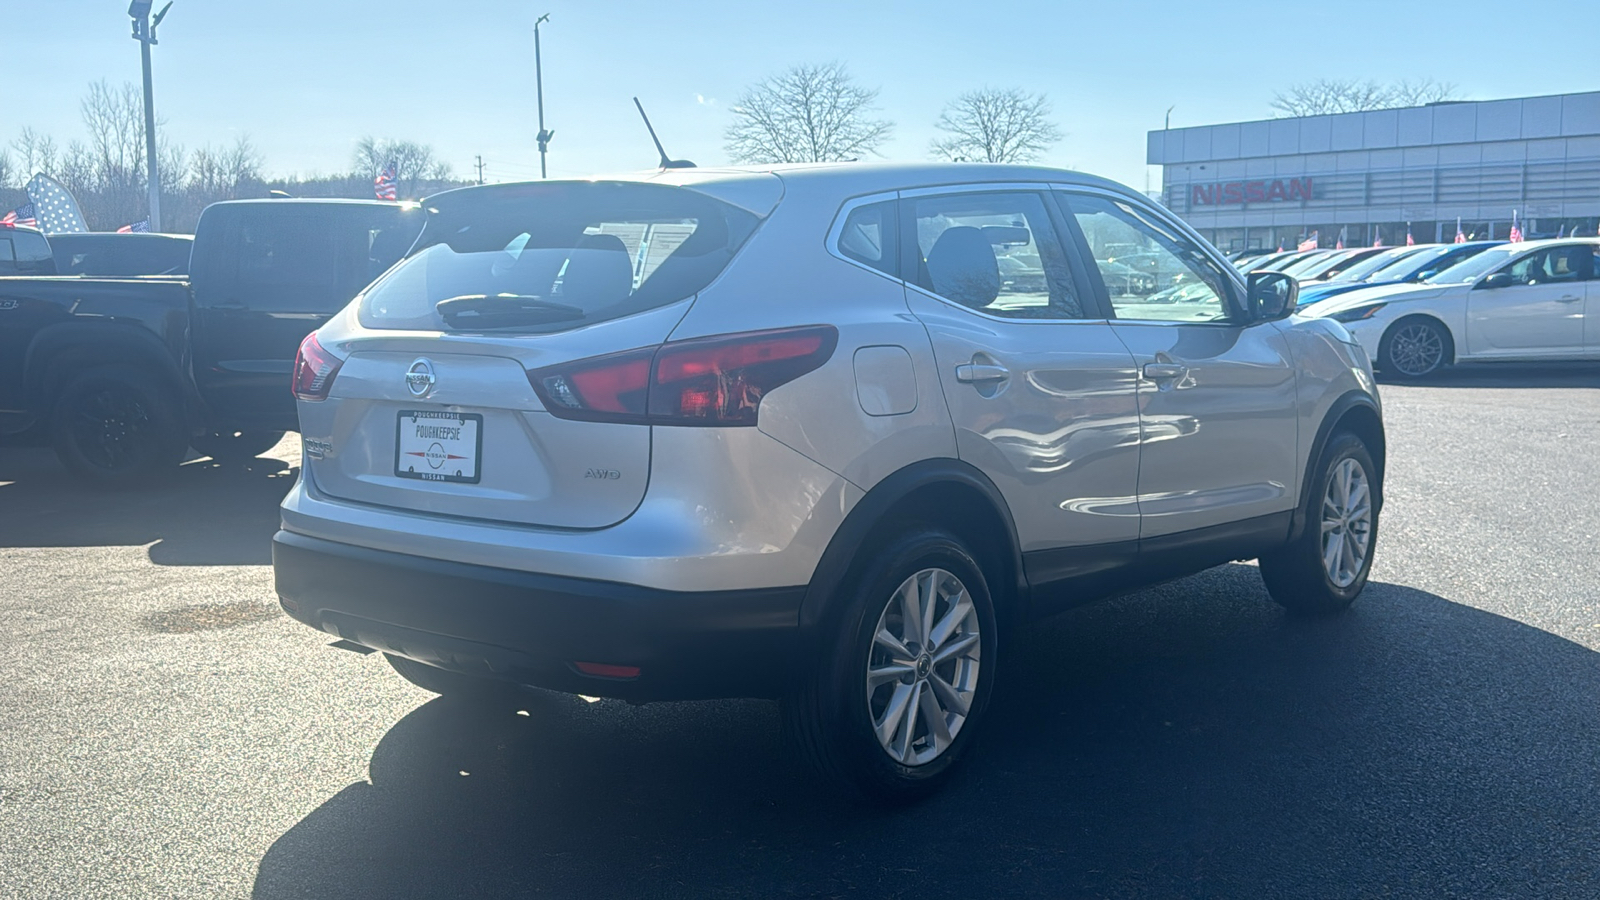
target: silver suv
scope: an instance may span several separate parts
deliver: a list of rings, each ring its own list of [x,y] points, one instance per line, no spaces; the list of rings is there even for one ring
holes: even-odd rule
[[[1242,276],[1187,226],[1141,195],[1100,178],[1010,165],[855,165],[671,171],[626,178],[465,188],[428,199],[425,230],[410,255],[305,342],[293,376],[305,446],[301,479],[284,502],[274,549],[277,590],[290,616],[345,640],[383,651],[402,676],[433,692],[482,698],[521,685],[638,701],[739,696],[781,697],[793,741],[824,773],[866,794],[902,799],[924,794],[949,774],[979,730],[996,672],[1030,621],[1077,604],[1237,559],[1257,558],[1271,595],[1293,611],[1342,610],[1365,585],[1377,528],[1386,445],[1369,359],[1337,322],[1294,318],[1295,282],[1279,273]],[[1136,254],[1160,292],[1135,290],[1111,257]]]

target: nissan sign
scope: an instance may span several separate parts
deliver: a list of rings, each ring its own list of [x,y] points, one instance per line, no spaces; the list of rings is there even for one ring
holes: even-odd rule
[[[1305,201],[1313,199],[1313,179],[1309,177],[1291,179],[1259,180],[1191,185],[1190,206],[1213,205],[1238,205],[1252,203],[1293,201]]]

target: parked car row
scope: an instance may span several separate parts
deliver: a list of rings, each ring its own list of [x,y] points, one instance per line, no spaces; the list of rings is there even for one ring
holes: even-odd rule
[[[1237,262],[1240,272],[1280,271],[1300,280],[1298,310],[1301,315],[1335,318],[1361,342],[1379,369],[1396,378],[1422,378],[1457,362],[1600,359],[1600,245],[1594,238],[1519,242],[1485,241],[1375,249],[1297,251],[1259,255]]]

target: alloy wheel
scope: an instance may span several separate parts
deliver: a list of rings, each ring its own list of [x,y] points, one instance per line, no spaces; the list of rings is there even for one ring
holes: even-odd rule
[[[142,445],[151,426],[148,411],[136,396],[128,392],[107,387],[85,398],[73,420],[73,428],[83,455],[95,465],[108,470],[121,469],[138,463],[142,452]]]
[[[1331,583],[1341,589],[1347,588],[1356,581],[1364,567],[1370,547],[1372,526],[1372,510],[1370,485],[1363,467],[1354,458],[1345,458],[1338,463],[1330,477],[1322,508],[1321,545],[1324,570]]]
[[[1429,374],[1441,365],[1444,355],[1443,339],[1435,327],[1419,322],[1415,322],[1398,329],[1390,339],[1390,361],[1400,374],[1413,377]]]
[[[903,766],[919,766],[933,761],[949,748],[968,717],[978,683],[981,646],[979,614],[965,586],[957,576],[942,568],[926,568],[911,575],[895,590],[878,621],[867,663],[866,698],[876,735],[883,750]]]

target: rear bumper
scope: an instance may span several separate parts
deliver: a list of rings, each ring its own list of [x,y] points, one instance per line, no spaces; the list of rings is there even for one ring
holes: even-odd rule
[[[280,530],[272,540],[276,587],[285,611],[296,620],[355,643],[446,669],[555,690],[641,701],[780,695],[794,670],[799,653],[799,611],[806,587],[688,593],[444,561],[358,547]],[[636,679],[611,679],[582,674],[574,666],[577,661],[640,668]]]

